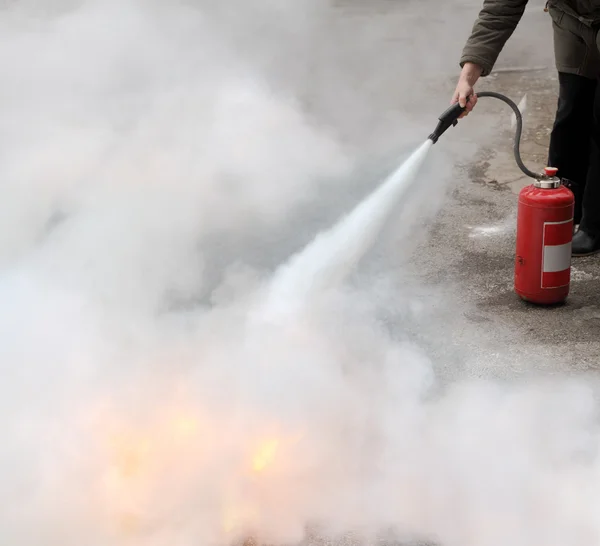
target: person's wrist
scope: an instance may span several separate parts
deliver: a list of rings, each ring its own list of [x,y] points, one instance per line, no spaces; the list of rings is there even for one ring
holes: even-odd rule
[[[463,67],[460,78],[465,81],[472,85],[477,81],[483,72],[483,68],[475,63],[467,62]]]

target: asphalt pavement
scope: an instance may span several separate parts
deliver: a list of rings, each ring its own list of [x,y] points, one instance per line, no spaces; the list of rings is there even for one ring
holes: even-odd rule
[[[415,275],[429,305],[434,331],[423,325],[421,335],[440,364],[440,371],[451,378],[460,375],[509,378],[530,374],[569,374],[592,371],[600,365],[600,256],[573,259],[571,292],[566,305],[544,309],[521,302],[514,293],[513,286],[517,198],[522,187],[532,182],[519,171],[512,152],[514,134],[509,107],[498,101],[482,98],[475,112],[441,138],[435,153],[456,155],[451,183],[445,186],[446,195],[433,224],[423,227],[422,242],[413,249],[408,267]],[[364,21],[384,21],[386,39],[379,46],[392,70],[385,73],[385,85],[374,86],[378,91],[373,124],[400,121],[406,126],[411,119],[423,134],[435,125],[437,115],[445,108],[457,76],[460,50],[482,3],[470,0],[462,2],[358,2],[340,1],[340,18],[353,18],[358,11]],[[552,27],[549,15],[543,11],[543,2],[531,2],[521,22],[504,49],[491,76],[481,80],[476,89],[502,92],[524,107],[523,160],[531,169],[540,171],[545,165],[548,142],[557,100],[557,78],[553,62]],[[412,101],[420,107],[415,111],[404,105]],[[420,20],[422,33],[410,30]],[[449,359],[449,345],[455,347],[455,358]],[[424,122],[426,111],[431,111],[431,122]],[[412,44],[409,50],[398,47],[398,43]],[[398,86],[398,80],[412,83],[408,86]],[[411,74],[417,65],[425,69]],[[429,43],[432,51],[423,52]],[[373,74],[381,74],[375,66]]]
[[[409,232],[413,242],[409,246],[402,216],[381,239],[378,258],[395,271],[397,291],[415,304],[415,312],[391,325],[408,332],[431,356],[440,378],[450,381],[466,378],[491,378],[511,381],[533,376],[571,377],[594,374],[600,363],[600,256],[573,259],[571,293],[565,305],[548,308],[524,304],[513,291],[513,279],[518,192],[532,181],[524,177],[515,163],[512,151],[514,134],[509,107],[497,101],[482,99],[476,111],[443,137],[434,149],[421,184],[431,184],[429,195],[436,204],[434,217],[412,210],[412,219],[422,226]],[[387,0],[338,0],[336,16],[326,24],[336,26],[335,37],[312,43],[319,52],[305,69],[310,81],[304,103],[307,109],[340,130],[347,142],[367,158],[389,157],[400,144],[407,152],[434,128],[438,116],[447,106],[458,72],[458,56],[479,8],[481,1]],[[531,2],[522,21],[500,57],[494,73],[478,85],[479,90],[493,90],[507,95],[524,107],[523,160],[533,171],[543,169],[557,100],[557,80],[553,62],[551,21],[543,9],[544,2]],[[348,209],[366,189],[359,183],[336,196],[338,212]],[[327,226],[326,213],[306,227],[306,236],[297,231],[296,245],[309,241],[314,230]],[[312,538],[305,543],[311,546],[335,543]],[[341,546],[360,544],[350,537],[334,544]]]

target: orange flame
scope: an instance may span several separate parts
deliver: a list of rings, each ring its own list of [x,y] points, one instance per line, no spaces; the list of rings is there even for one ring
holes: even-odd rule
[[[268,467],[273,464],[279,448],[280,444],[279,440],[273,439],[262,445],[254,457],[252,463],[252,468],[255,473],[261,473]]]
[[[205,441],[218,432],[218,423],[212,423],[190,411],[181,410],[163,410],[140,427],[124,424],[118,417],[111,423],[102,423],[102,429],[110,431],[107,457],[108,467],[102,477],[101,489],[102,503],[117,533],[124,538],[140,537],[160,519],[161,500],[157,495],[163,481],[173,479],[185,482],[187,473],[210,469],[213,456],[219,457]],[[235,449],[242,458],[235,463],[221,491],[215,492],[221,499],[220,516],[215,523],[228,536],[233,536],[260,523],[263,508],[261,497],[270,475],[288,460],[289,449],[302,438],[302,434],[294,435],[280,434],[279,426],[270,424],[260,442],[247,444],[248,438],[242,439]],[[201,463],[206,457],[207,467]]]

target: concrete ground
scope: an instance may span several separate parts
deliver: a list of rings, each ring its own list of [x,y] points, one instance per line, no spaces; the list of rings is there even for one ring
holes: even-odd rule
[[[515,163],[512,150],[514,134],[510,129],[501,132],[494,144],[480,147],[476,161],[463,167],[465,183],[459,184],[441,215],[433,235],[428,242],[431,259],[428,266],[433,277],[442,275],[444,282],[455,282],[465,300],[472,304],[472,309],[465,318],[475,323],[484,323],[492,338],[486,350],[514,353],[515,362],[550,371],[595,369],[598,365],[600,353],[598,326],[600,319],[600,257],[573,258],[571,293],[566,304],[555,308],[542,308],[524,304],[513,293],[513,277],[517,196],[521,189],[532,181],[522,175]],[[526,95],[525,125],[522,144],[522,156],[526,166],[539,171],[545,164],[549,135],[556,105],[557,89],[555,72],[551,69],[500,72],[483,83],[478,89],[491,89],[504,93],[518,102]],[[499,103],[492,106],[502,110],[503,128],[508,125],[511,110]],[[528,354],[528,359],[516,357]],[[504,358],[500,366],[507,365]]]
[[[512,148],[515,130],[510,126],[511,110],[496,99],[486,98],[480,100],[477,110],[442,138],[465,138],[479,116],[490,116],[499,129],[495,138],[478,147],[475,157],[458,169],[456,184],[427,240],[427,248],[415,256],[430,282],[451,293],[460,312],[448,320],[447,334],[461,350],[463,369],[475,376],[512,377],[526,373],[563,373],[584,372],[597,369],[600,362],[600,257],[573,258],[571,294],[566,305],[553,308],[541,308],[525,304],[513,292],[513,277],[517,198],[519,191],[532,181],[522,175],[514,160]],[[480,82],[476,90],[494,90],[505,94],[518,103],[525,97],[524,131],[521,146],[523,160],[530,169],[540,171],[545,165],[548,142],[557,102],[557,80],[552,57],[551,23],[538,4],[530,7],[499,60],[494,73]],[[480,2],[464,2],[464,9],[472,21]],[[455,84],[454,76],[448,84],[450,92]]]
[[[464,151],[451,163],[456,167],[450,191],[433,226],[426,224],[427,237],[410,258],[415,290],[422,290],[422,302],[431,320],[402,325],[415,328],[414,335],[427,345],[448,375],[510,378],[529,373],[584,372],[598,368],[600,345],[596,332],[600,316],[600,256],[573,260],[571,293],[566,305],[554,308],[538,308],[522,303],[513,292],[513,276],[517,199],[520,189],[531,181],[523,177],[512,156],[514,132],[510,124],[512,113],[504,103],[489,98],[481,100],[474,113],[445,134],[434,149],[436,156]],[[294,90],[307,89],[301,100],[307,111],[342,134],[345,142],[376,164],[378,156],[396,157],[398,143],[411,151],[434,128],[438,115],[446,108],[458,76],[460,52],[482,4],[481,0],[335,0],[335,11],[324,20],[312,39],[297,46],[311,51],[293,64],[286,58],[271,63],[272,77],[284,86],[293,80]],[[526,97],[521,157],[533,171],[544,167],[557,98],[557,80],[554,66],[551,21],[541,2],[530,2],[519,26],[505,46],[492,75],[481,80],[476,89],[503,92],[519,104]],[[322,200],[325,212],[313,210],[314,220],[305,215],[295,224],[291,221],[285,252],[263,261],[271,267],[285,259],[289,248],[299,249],[357,203],[368,190],[345,182]],[[242,250],[255,259],[259,251],[247,245]],[[392,252],[405,253],[401,243],[386,247]],[[276,233],[271,244],[264,237],[265,247],[278,248]],[[407,264],[391,263],[404,276]]]
[[[595,371],[600,365],[600,256],[573,260],[571,294],[565,306],[542,308],[522,303],[513,291],[513,278],[517,198],[521,189],[532,182],[522,175],[514,161],[512,150],[514,131],[510,126],[511,112],[506,105],[492,99],[482,99],[474,113],[445,135],[437,146],[451,150],[457,141],[478,149],[456,168],[454,184],[433,226],[428,226],[425,242],[414,251],[410,259],[417,299],[426,308],[423,320],[407,325],[415,327],[413,334],[434,356],[442,377],[474,377],[510,379],[527,375],[570,375]],[[525,105],[522,157],[526,165],[537,172],[545,166],[548,142],[557,100],[557,79],[553,63],[551,25],[542,2],[532,3],[500,58],[493,75],[478,84],[478,89],[498,91]],[[448,100],[458,73],[450,68],[447,81],[442,85],[425,70],[417,73],[409,83],[419,82],[420,89],[398,86],[398,75],[381,76],[389,86],[376,95],[379,116],[395,121],[394,103],[401,91],[411,97],[434,85],[432,108],[441,99]],[[360,17],[367,22],[386,19],[391,39],[402,42],[402,34],[395,26],[407,16],[393,0],[338,0],[343,17]],[[450,1],[453,23],[459,11],[460,28],[454,27],[452,36],[429,36],[434,42],[451,44],[447,50],[438,50],[436,60],[427,59],[428,66],[456,62],[457,47],[467,34],[481,4],[480,0]],[[411,6],[410,18],[430,20],[433,3],[444,34],[441,3],[422,0],[421,4],[407,1],[402,6]],[[472,134],[479,118],[496,126],[495,137],[478,145]],[[408,53],[390,45],[386,62],[399,67]],[[413,286],[403,287],[406,278],[398,279],[398,290],[413,291]],[[382,67],[374,67],[370,76],[382,74]],[[355,546],[355,541],[340,541],[339,546]],[[323,543],[308,539],[310,546]],[[419,37],[412,46],[418,49]],[[432,117],[431,130],[437,119]]]

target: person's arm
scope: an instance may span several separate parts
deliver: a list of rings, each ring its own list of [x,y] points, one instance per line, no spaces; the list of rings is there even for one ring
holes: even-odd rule
[[[484,0],[483,6],[473,27],[472,32],[463,50],[460,62],[462,69],[451,103],[459,102],[462,106],[466,108],[465,116],[473,109],[477,101],[477,97],[474,91],[474,86],[480,77],[484,77],[490,74],[504,46],[515,30],[521,19],[525,10],[528,0]]]
[[[525,10],[528,0],[485,0],[481,11],[473,27],[472,32],[463,50],[460,62],[461,68],[467,63],[474,63],[482,68],[481,78],[490,74],[504,46],[515,30],[521,19]]]

